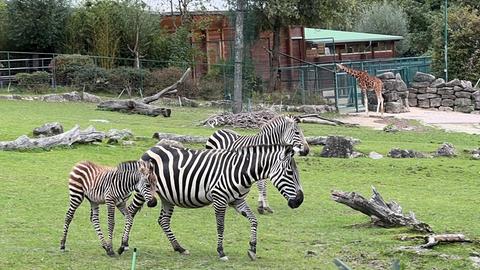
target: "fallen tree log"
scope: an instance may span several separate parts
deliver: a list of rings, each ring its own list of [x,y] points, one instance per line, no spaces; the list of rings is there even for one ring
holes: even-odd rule
[[[274,112],[269,110],[263,110],[261,111],[245,112],[236,114],[230,113],[224,113],[216,115],[211,116],[202,123],[205,126],[214,127],[223,126],[227,126],[239,128],[259,128],[261,127],[275,117],[279,115]]]
[[[305,123],[323,124],[328,125],[336,126],[339,125],[351,127],[358,127],[358,125],[356,124],[346,123],[339,120],[331,119],[324,117],[323,117],[318,114],[306,114],[297,116],[300,120],[300,122]]]
[[[408,226],[417,231],[428,233],[434,232],[428,224],[421,222],[416,219],[415,215],[412,211],[407,215],[403,214],[401,206],[393,201],[387,203],[373,186],[372,188],[373,194],[369,201],[359,194],[354,192],[332,191],[331,194],[333,200],[339,203],[345,204],[353,209],[361,212],[370,217],[374,225],[382,227],[391,227]]]
[[[136,100],[131,99],[127,100],[110,100],[102,102],[97,105],[97,109],[111,111],[117,111],[123,113],[139,114],[144,115],[151,116],[155,117],[159,115],[163,115],[165,117],[170,117],[171,113],[171,109],[166,108],[162,108],[148,104],[157,100],[164,95],[169,94],[176,93],[179,86],[184,83],[191,73],[191,69],[189,67],[177,82],[165,88],[154,95],[146,97]]]
[[[163,133],[157,132],[153,134],[153,138],[160,140],[164,139],[169,140],[171,140],[183,143],[199,143],[204,144],[206,143],[208,138],[207,137],[197,136],[180,135],[176,134],[168,133]]]
[[[70,146],[80,138],[80,130],[78,124],[75,127],[68,131],[54,136],[32,139],[25,135],[20,136],[16,140],[12,141],[8,141],[0,142],[0,150],[22,150],[38,148],[51,148],[57,146]]]
[[[161,115],[165,117],[170,117],[171,113],[171,109],[162,108],[155,106],[135,101],[136,100],[110,100],[99,103],[96,107],[101,110],[114,111],[125,113],[139,114],[156,117],[156,116]]]
[[[84,143],[101,142],[106,136],[105,132],[98,131],[92,126],[90,126],[85,129],[86,130],[80,131],[79,138],[74,142],[77,143]]]

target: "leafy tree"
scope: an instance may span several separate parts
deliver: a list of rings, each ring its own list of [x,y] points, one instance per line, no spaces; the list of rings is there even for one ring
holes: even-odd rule
[[[0,0],[0,50],[6,50],[7,48],[7,13],[7,5],[5,1],[6,0]]]
[[[53,52],[59,50],[63,39],[65,22],[69,12],[69,0],[12,0],[8,2],[8,37],[9,47],[16,50],[42,52]]]
[[[397,43],[396,48],[397,53],[402,54],[406,52],[410,46],[409,41],[408,22],[406,14],[402,8],[385,1],[381,3],[374,3],[366,7],[361,13],[359,17],[358,24],[354,27],[355,31],[361,32],[385,34],[403,36],[405,39]]]
[[[457,78],[477,81],[480,77],[480,14],[478,10],[468,6],[453,5],[449,8],[448,15],[448,66],[449,78]],[[444,34],[443,14],[438,14],[435,19],[432,27],[433,31],[433,68],[437,75],[443,76],[444,62]]]

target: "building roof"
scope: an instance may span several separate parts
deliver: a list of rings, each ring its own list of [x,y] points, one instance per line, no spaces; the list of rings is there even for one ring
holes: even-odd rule
[[[404,39],[402,36],[398,36],[377,34],[356,32],[341,31],[324,29],[309,28],[305,28],[305,40],[316,43],[344,43],[359,42],[382,41],[396,41]]]

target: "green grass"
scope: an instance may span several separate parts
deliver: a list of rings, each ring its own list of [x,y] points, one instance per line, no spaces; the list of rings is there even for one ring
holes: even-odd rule
[[[373,184],[387,200],[394,199],[407,211],[413,210],[419,219],[430,224],[436,232],[462,232],[473,239],[480,234],[478,203],[480,168],[477,161],[470,160],[465,153],[456,158],[412,159],[327,159],[318,157],[321,147],[313,147],[311,156],[297,158],[305,199],[303,205],[296,210],[289,209],[286,202],[273,187],[269,184],[269,202],[275,213],[267,216],[257,215],[259,222],[258,261],[251,262],[247,256],[249,229],[248,221],[231,209],[227,211],[224,248],[231,261],[221,263],[216,256],[216,233],[214,212],[210,206],[200,209],[176,209],[171,225],[181,244],[191,251],[190,257],[174,253],[157,223],[159,209],[143,209],[135,220],[130,245],[139,249],[137,269],[337,269],[332,262],[334,258],[339,258],[355,269],[387,269],[393,259],[399,259],[403,269],[469,269],[473,267],[468,258],[469,253],[480,249],[474,244],[455,244],[439,246],[423,256],[394,250],[400,246],[417,244],[395,240],[397,235],[412,234],[407,228],[386,229],[367,226],[369,218],[329,199],[331,189],[359,192],[369,198]],[[67,176],[75,162],[88,159],[102,164],[113,165],[121,161],[137,158],[156,141],[149,139],[155,131],[207,136],[213,133],[213,129],[198,126],[199,121],[216,111],[209,109],[174,108],[171,118],[155,118],[94,110],[96,106],[87,104],[50,103],[0,100],[0,140],[12,140],[23,134],[30,134],[33,128],[47,122],[59,120],[67,130],[77,124],[84,128],[92,124],[99,130],[106,131],[111,128],[129,128],[138,136],[148,137],[134,146],[82,145],[45,151],[0,152],[0,244],[3,248],[0,258],[0,269],[129,269],[132,250],[117,258],[107,257],[100,245],[89,219],[89,203],[81,206],[72,222],[67,242],[67,252],[61,254],[59,247],[65,213],[68,205]],[[460,150],[477,148],[480,143],[478,136],[429,129],[424,132],[401,132],[393,134],[362,128],[349,128],[302,124],[306,136],[334,134],[352,136],[363,140],[356,148],[364,152],[375,151],[385,155],[393,147],[407,148],[423,151],[434,151],[444,140],[452,143]],[[118,212],[114,244],[118,248],[124,221]],[[253,188],[248,198],[251,207],[256,208],[257,189]],[[457,255],[459,259],[444,259],[439,254]],[[106,210],[101,207],[101,223],[105,225]],[[107,119],[110,123],[90,122],[91,119]],[[306,251],[315,251],[316,255],[309,257]]]

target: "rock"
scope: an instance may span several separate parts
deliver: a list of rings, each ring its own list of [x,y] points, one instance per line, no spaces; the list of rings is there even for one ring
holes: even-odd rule
[[[408,98],[410,99],[414,99],[415,98],[416,100],[417,94],[415,93],[408,92]]]
[[[394,102],[399,100],[399,96],[397,92],[390,92],[383,94],[384,96],[384,102]]]
[[[53,122],[51,123],[47,123],[39,127],[35,128],[34,127],[33,134],[35,137],[48,137],[60,134],[64,132],[63,126],[59,123],[57,122]]]
[[[419,89],[415,88],[410,87],[409,89],[408,87],[408,90],[410,94],[415,93],[419,92],[418,91],[418,90]]]
[[[472,113],[470,114],[480,115],[480,110],[475,110],[469,113]]]
[[[472,159],[479,160],[480,160],[480,147],[479,149],[475,149],[471,151],[472,157]]]
[[[383,155],[379,154],[380,153],[374,152],[373,151],[369,153],[369,158],[377,160],[380,159],[384,158],[383,157]]]
[[[385,112],[390,113],[400,113],[404,111],[404,109],[402,103],[396,102],[386,102],[385,105]]]
[[[441,106],[437,109],[440,111],[453,111],[453,109],[454,108]]]
[[[357,154],[354,150],[352,141],[342,136],[329,136],[326,141],[325,146],[324,146],[320,155],[322,157],[347,158],[351,158],[357,156]]]
[[[445,99],[441,100],[441,106],[448,107],[452,107],[454,104],[454,100],[450,99]]]
[[[95,122],[106,123],[110,123],[110,121],[103,119],[92,119],[88,121]]]
[[[440,98],[433,98],[431,99],[430,100],[430,107],[439,107],[441,105],[442,99]]]
[[[437,88],[427,87],[426,89],[426,93],[437,93]]]
[[[379,78],[382,80],[393,79],[395,79],[395,76],[393,72],[386,72],[384,73],[383,73],[377,76]]]
[[[459,92],[455,92],[455,96],[459,97],[460,98],[471,98],[472,94],[470,92],[460,91]]]
[[[62,96],[66,101],[77,102],[81,101],[82,99],[78,92],[74,91],[73,92],[67,93],[62,94]]]
[[[461,91],[463,91],[463,87],[458,86],[454,86],[453,90],[456,92]]]
[[[440,88],[437,90],[437,94],[444,95],[454,95],[455,93],[456,92],[452,89],[444,88]]]
[[[64,97],[56,94],[50,94],[42,96],[42,100],[46,102],[64,102],[67,100]]]
[[[452,80],[448,82],[445,83],[445,84],[447,87],[462,86],[462,84],[460,80],[459,79],[456,79]]]
[[[472,97],[476,102],[480,102],[480,91],[475,91],[477,92],[472,93]]]
[[[417,99],[422,100],[434,98],[440,97],[436,94],[429,93],[427,94],[419,94],[417,95]]]
[[[442,95],[442,99],[450,99],[455,100],[457,97],[454,95]]]
[[[413,150],[405,150],[397,148],[392,148],[388,154],[389,157],[394,158],[422,158],[426,157],[426,155],[420,152]]]
[[[182,103],[182,106],[193,107],[199,107],[199,102],[196,101],[192,99],[189,99],[185,97],[181,97],[180,99]]]
[[[103,100],[101,98],[95,95],[85,92],[83,92],[82,96],[82,100],[85,102],[95,103],[99,103]]]
[[[306,253],[305,257],[313,257],[318,255],[316,251],[308,250]]]
[[[410,84],[410,87],[417,88],[417,89],[429,87],[431,84],[431,82],[427,81],[419,82],[415,81]]]
[[[471,81],[463,80],[460,81],[462,87],[465,89],[466,88],[473,88],[473,85]]]
[[[414,107],[418,106],[418,100],[415,98],[411,99],[408,99],[409,105],[409,106]]]
[[[413,79],[414,82],[427,82],[431,83],[432,82],[436,79],[434,75],[429,74],[421,72],[416,72]]]
[[[457,106],[467,106],[472,105],[472,101],[471,99],[463,98],[457,98],[454,103],[456,107]]]
[[[118,143],[119,140],[127,140],[133,138],[133,134],[130,130],[126,129],[119,130],[115,129],[111,129],[107,132],[106,136],[108,139],[107,143],[111,144]]]
[[[451,157],[456,156],[456,152],[455,147],[451,144],[447,142],[444,142],[436,152],[436,156],[449,157]]]
[[[124,141],[123,140],[122,145],[127,146],[131,146],[135,145],[135,142],[133,141]]]
[[[426,92],[426,88],[418,88],[417,91],[418,94],[425,94]]]
[[[432,82],[430,86],[430,87],[437,88],[445,86],[445,80],[442,78],[438,78]]]
[[[396,125],[390,124],[388,125],[386,125],[383,129],[383,131],[387,132],[391,132],[394,133],[399,131],[398,127]]]
[[[476,101],[474,105],[474,109],[477,110],[479,110],[480,108],[480,101]]]
[[[316,109],[314,105],[304,105],[299,107],[299,111],[303,112],[307,114],[313,114],[317,113]]]
[[[473,105],[459,106],[456,105],[454,108],[454,111],[466,113],[471,113],[475,109]]]
[[[422,100],[419,99],[418,102],[418,107],[423,108],[430,108],[430,103],[428,99]]]
[[[182,148],[184,148],[183,144],[180,142],[168,139],[162,139],[155,145],[163,145],[175,147]]]

